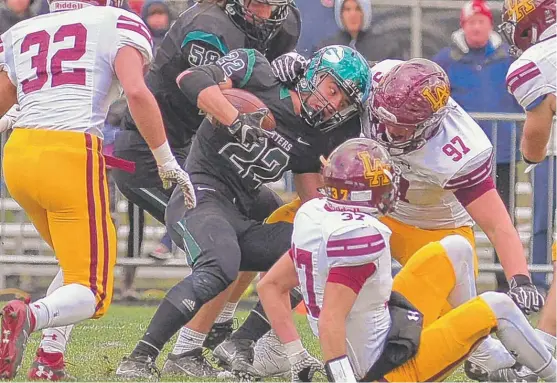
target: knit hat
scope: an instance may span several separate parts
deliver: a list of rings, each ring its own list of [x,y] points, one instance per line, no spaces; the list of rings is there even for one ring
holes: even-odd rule
[[[481,14],[487,16],[493,24],[493,16],[491,10],[486,3],[485,0],[472,0],[465,5],[461,11],[460,22],[461,28],[468,19],[476,14]]]

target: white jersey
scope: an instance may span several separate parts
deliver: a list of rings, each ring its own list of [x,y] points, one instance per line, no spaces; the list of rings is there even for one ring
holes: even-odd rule
[[[546,95],[551,94],[557,96],[557,24],[554,24],[541,35],[538,43],[527,49],[510,67],[507,74],[506,81],[508,90],[515,98],[520,105],[527,111],[531,110],[541,102]],[[557,135],[554,123],[548,153],[549,154],[557,155]]]
[[[392,286],[391,259],[389,243],[391,230],[371,215],[346,211],[335,211],[329,208],[325,198],[311,200],[302,205],[295,216],[292,243],[292,253],[305,303],[308,309],[308,321],[315,335],[319,336],[317,322],[323,303],[325,285],[332,269],[365,265],[372,263],[375,270],[364,284],[346,321],[347,351],[356,375],[361,379],[381,354],[390,325],[390,316],[386,303],[389,299]]]
[[[123,91],[114,73],[114,62],[118,50],[125,46],[135,47],[142,55],[146,65],[152,60],[152,40],[149,30],[138,16],[125,10],[112,7],[88,6],[79,10],[52,13],[32,18],[18,23],[1,36],[6,68],[10,79],[17,88],[17,95],[21,113],[14,127],[86,132],[102,137],[101,132],[109,106]]]
[[[472,218],[455,196],[454,191],[471,187],[483,181],[492,174],[492,144],[479,126],[451,97],[448,102],[450,111],[442,122],[442,127],[437,135],[429,139],[425,145],[419,149],[399,156],[393,156],[393,161],[400,166],[402,172],[400,186],[401,198],[392,217],[406,224],[425,229],[449,229],[474,225]],[[373,84],[375,87],[383,75],[396,65],[402,62],[398,60],[385,60],[372,67]],[[365,136],[369,137],[369,121],[363,123]]]

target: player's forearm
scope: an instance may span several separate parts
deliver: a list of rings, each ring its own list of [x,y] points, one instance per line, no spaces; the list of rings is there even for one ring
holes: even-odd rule
[[[527,122],[524,127],[524,131],[521,143],[521,151],[525,160],[535,163],[542,162],[546,156],[547,149],[550,133],[550,129],[541,129],[531,126]]]
[[[130,111],[131,114],[141,134],[144,138],[151,150],[161,147],[167,140],[161,114],[156,101],[151,92],[146,87],[143,91],[126,95]]]
[[[235,121],[239,114],[239,112],[223,95],[218,85],[216,85],[205,89],[198,95],[197,102],[198,108],[214,118],[223,125],[230,126]]]
[[[488,230],[486,234],[493,245],[504,271],[505,275],[508,279],[517,274],[529,276],[529,273],[525,256],[520,238],[516,230],[509,221],[509,224],[502,224],[490,231]]]
[[[289,343],[300,338],[293,320],[291,310],[289,293],[289,289],[278,289],[276,285],[272,283],[265,283],[264,277],[262,281],[257,286],[257,291],[268,319],[272,327],[280,340],[283,344]]]
[[[346,349],[345,318],[341,315],[337,315],[334,313],[327,313],[322,312],[319,321],[319,338],[324,361],[328,361],[337,358],[346,354]]]

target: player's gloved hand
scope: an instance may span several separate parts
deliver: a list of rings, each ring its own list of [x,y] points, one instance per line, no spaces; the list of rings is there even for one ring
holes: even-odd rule
[[[162,181],[164,189],[170,188],[174,184],[179,186],[184,196],[185,206],[189,209],[193,209],[196,205],[196,201],[195,190],[188,174],[179,165],[175,158],[158,167],[159,175]]]
[[[323,372],[323,364],[316,358],[309,354],[307,350],[303,349],[303,350],[288,357],[291,367],[291,382],[311,382],[314,375],[317,371]]]
[[[10,109],[0,120],[0,133],[2,133],[10,129],[11,129],[14,124],[20,113],[19,106],[18,104],[14,104]]]
[[[274,75],[276,77],[283,83],[289,87],[293,87],[298,82],[299,78],[304,72],[310,61],[301,55],[295,52],[289,52],[278,57],[271,62],[271,68]]]
[[[516,304],[524,313],[528,315],[533,312],[537,312],[544,306],[544,298],[538,291],[536,287],[532,284],[531,280],[527,275],[517,274],[510,279],[509,284],[510,288],[508,294]]]
[[[234,122],[226,128],[242,145],[265,141],[263,140],[270,136],[268,132],[262,128],[263,119],[266,117],[269,111],[268,109],[258,109],[257,111],[250,113],[240,113]]]
[[[351,365],[347,356],[343,354],[343,356],[327,361],[325,365],[325,369],[327,377],[329,382],[357,382]]]

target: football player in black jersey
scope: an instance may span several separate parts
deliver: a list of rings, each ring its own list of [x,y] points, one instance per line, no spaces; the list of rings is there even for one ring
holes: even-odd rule
[[[151,321],[145,334],[129,357],[124,358],[117,370],[117,376],[128,378],[150,378],[153,374],[154,361],[167,341],[207,303],[224,305],[239,271],[265,271],[289,248],[293,225],[285,222],[262,224],[250,219],[248,214],[257,200],[263,183],[278,180],[288,169],[293,172],[296,189],[302,201],[317,197],[322,183],[320,173],[320,158],[346,139],[359,136],[360,124],[346,124],[347,120],[362,113],[370,91],[370,72],[366,60],[353,49],[343,46],[330,46],[318,51],[312,58],[295,90],[288,89],[276,79],[266,58],[254,49],[240,49],[232,51],[212,65],[202,65],[185,71],[176,79],[180,89],[190,101],[212,117],[200,125],[185,166],[196,189],[197,207],[186,211],[178,204],[183,203],[179,194],[174,192],[166,213],[167,228],[174,234],[173,240],[185,249],[193,272],[169,291]],[[270,133],[261,127],[263,112],[240,113],[223,95],[221,90],[232,87],[246,89],[262,100],[272,113],[278,126]],[[207,317],[208,329],[215,319]]]
[[[301,19],[293,0],[204,0],[184,11],[174,23],[163,40],[151,67],[146,75],[146,84],[154,95],[161,111],[170,146],[179,163],[184,163],[195,132],[204,117],[195,104],[191,102],[181,93],[176,84],[176,75],[189,68],[213,63],[231,50],[244,47],[258,49],[270,60],[295,48],[301,29]],[[116,136],[114,155],[136,163],[136,170],[133,175],[116,169],[113,173],[118,187],[127,199],[151,213],[159,221],[164,224],[164,213],[171,191],[164,189],[159,179],[155,162],[144,140],[140,135],[128,109],[123,120],[123,131]],[[279,197],[265,187],[251,217],[261,221],[282,203]]]

